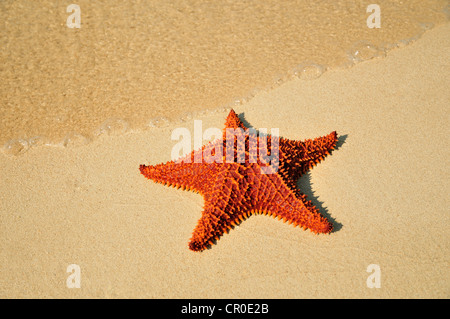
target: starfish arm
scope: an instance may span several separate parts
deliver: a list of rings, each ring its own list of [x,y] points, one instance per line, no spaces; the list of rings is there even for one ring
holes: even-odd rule
[[[222,207],[216,207],[212,205],[208,205],[202,212],[202,217],[198,220],[197,225],[194,230],[191,238],[189,244],[189,248],[193,251],[201,251],[205,249],[221,236],[222,236],[225,231],[228,231],[229,227],[225,226],[222,221],[226,220],[226,215]]]
[[[311,168],[322,160],[328,155],[329,155],[336,145],[338,137],[337,138],[337,133],[338,132],[334,131],[327,135],[317,138],[311,140],[307,140],[302,144],[306,151],[302,160],[305,162],[306,170]]]
[[[207,177],[211,174],[215,174],[217,169],[217,164],[193,163],[181,163],[172,161],[164,164],[152,165],[147,166],[145,165],[140,165],[140,172],[147,178],[159,183],[169,186],[173,186],[173,187],[196,191],[203,194],[207,188],[211,186],[211,184]]]
[[[226,119],[225,125],[225,129],[228,128],[239,128],[246,129],[245,125],[243,123],[233,109],[232,108],[229,114]]]
[[[281,162],[279,171],[287,183],[291,186],[295,184],[300,176],[324,159],[335,148],[337,141],[337,134],[335,131],[327,135],[315,139],[302,141],[297,141],[286,139],[280,139],[280,146]]]
[[[164,164],[152,165],[140,165],[140,172],[146,177],[158,183],[179,188],[196,191],[202,194],[211,187],[211,180],[208,176],[212,176],[221,168],[213,161],[205,159],[205,154],[214,154],[215,150],[224,143],[220,140],[216,140],[206,144],[200,149],[194,151],[175,161],[170,161]]]
[[[266,184],[263,188],[268,190],[266,192],[267,196],[260,202],[260,211],[265,214],[268,214],[279,219],[283,219],[284,222],[292,223],[296,226],[299,226],[310,230],[315,233],[330,233],[333,228],[332,224],[324,217],[320,214],[318,210],[311,202],[307,200],[305,195],[293,190],[286,185],[282,178],[275,174],[271,174],[261,178],[262,182]]]
[[[205,249],[226,232],[241,221],[248,216],[248,207],[251,205],[249,197],[243,196],[248,188],[248,183],[244,177],[245,168],[239,164],[233,163],[228,164],[223,164],[221,171],[217,174],[212,186],[204,196],[205,200],[205,207],[194,231],[188,247],[194,251],[200,251]]]

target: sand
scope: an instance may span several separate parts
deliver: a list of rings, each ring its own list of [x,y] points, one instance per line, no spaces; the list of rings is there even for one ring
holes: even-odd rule
[[[329,235],[315,235],[267,216],[253,216],[224,236],[210,249],[200,253],[189,251],[187,243],[201,213],[203,202],[200,195],[155,184],[139,175],[139,164],[153,164],[169,160],[174,142],[169,137],[178,124],[115,136],[103,135],[88,144],[75,147],[34,147],[19,156],[0,156],[1,177],[0,192],[0,297],[77,298],[83,297],[210,298],[448,298],[450,294],[449,266],[450,246],[448,207],[449,177],[448,107],[450,99],[450,24],[444,24],[426,32],[421,39],[401,49],[391,51],[386,57],[361,63],[349,69],[328,71],[315,80],[293,79],[274,89],[259,93],[247,103],[236,107],[235,111],[255,128],[279,128],[281,135],[295,140],[320,136],[336,130],[340,136],[338,149],[299,181],[298,185],[335,225],[335,231]],[[81,288],[67,288],[68,268],[73,263],[81,269]],[[203,127],[222,127],[227,111],[196,118],[203,120]],[[379,265],[381,288],[368,288],[368,265]],[[193,120],[182,124],[192,130]]]

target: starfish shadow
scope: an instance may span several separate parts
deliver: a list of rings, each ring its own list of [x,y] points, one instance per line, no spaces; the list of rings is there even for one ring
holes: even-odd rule
[[[244,125],[245,127],[250,128],[254,128],[245,118],[245,113],[243,112],[241,113],[239,113],[238,116],[241,121]]]
[[[348,136],[348,134],[344,134],[346,135],[340,135],[338,138],[338,140],[335,147],[333,151],[335,151],[341,148],[345,142]]]
[[[311,176],[311,172],[307,172],[297,181],[297,186],[300,191],[307,196],[307,199],[311,201],[314,206],[319,210],[320,214],[326,218],[333,226],[332,232],[337,232],[342,228],[342,224],[338,223],[329,213],[327,208],[323,204],[325,202],[319,201],[318,197],[316,197],[312,188]]]
[[[314,191],[312,189],[311,174],[309,170],[302,176],[301,176],[297,182],[297,188],[304,194],[308,197],[308,198],[324,217],[328,219],[333,225],[333,229],[332,232],[337,232],[342,228],[342,224],[338,223],[328,212],[327,208],[323,206],[323,202],[318,200],[318,198],[314,195]],[[338,136],[338,140],[334,149],[333,152],[339,149],[344,145],[347,138],[348,134]]]

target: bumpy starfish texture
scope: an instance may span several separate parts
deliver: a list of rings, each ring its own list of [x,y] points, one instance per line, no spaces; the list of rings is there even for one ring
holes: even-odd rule
[[[179,160],[156,165],[140,165],[140,172],[147,178],[166,185],[195,191],[203,195],[205,203],[203,211],[191,238],[189,248],[194,251],[203,251],[222,235],[252,214],[263,214],[272,216],[294,225],[309,229],[315,233],[330,233],[333,227],[331,223],[319,213],[318,209],[296,188],[296,183],[300,176],[319,162],[334,149],[337,141],[337,133],[333,132],[328,135],[311,140],[299,141],[279,138],[279,169],[273,174],[262,174],[261,169],[269,165],[267,160],[250,160],[265,147],[270,157],[271,153],[272,136],[267,136],[263,139],[251,134],[232,109],[226,120],[222,139],[218,139],[203,146],[201,150],[192,152]],[[235,129],[241,128],[234,137],[233,149],[235,156],[233,162],[226,161],[223,155],[223,161],[208,163],[208,154],[214,156],[218,146],[223,148],[223,154],[227,154],[226,128]],[[245,145],[245,160],[236,158],[239,133],[244,135]],[[256,138],[258,149],[252,148],[252,138]]]

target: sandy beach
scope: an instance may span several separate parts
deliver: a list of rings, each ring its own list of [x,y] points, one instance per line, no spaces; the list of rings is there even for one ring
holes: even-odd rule
[[[392,50],[385,56],[360,63],[350,68],[330,70],[313,80],[292,79],[273,89],[260,91],[248,102],[232,107],[253,128],[279,128],[280,136],[300,140],[322,136],[336,130],[339,135],[338,149],[299,180],[298,186],[334,225],[334,231],[328,235],[316,235],[267,216],[252,216],[220,239],[212,248],[199,253],[188,250],[188,241],[202,211],[203,201],[201,195],[157,184],[145,179],[139,172],[139,164],[154,164],[169,161],[175,141],[171,141],[171,131],[180,126],[193,130],[194,120],[202,120],[204,130],[209,127],[223,128],[228,109],[199,116],[183,122],[116,135],[104,134],[87,144],[64,147],[35,146],[18,156],[0,153],[0,297],[5,298],[450,298],[449,180],[450,24],[446,23],[425,32],[420,39],[402,48]],[[68,265],[77,264],[81,272],[81,288],[67,288]],[[381,275],[379,288],[368,288],[369,265],[377,265]]]

